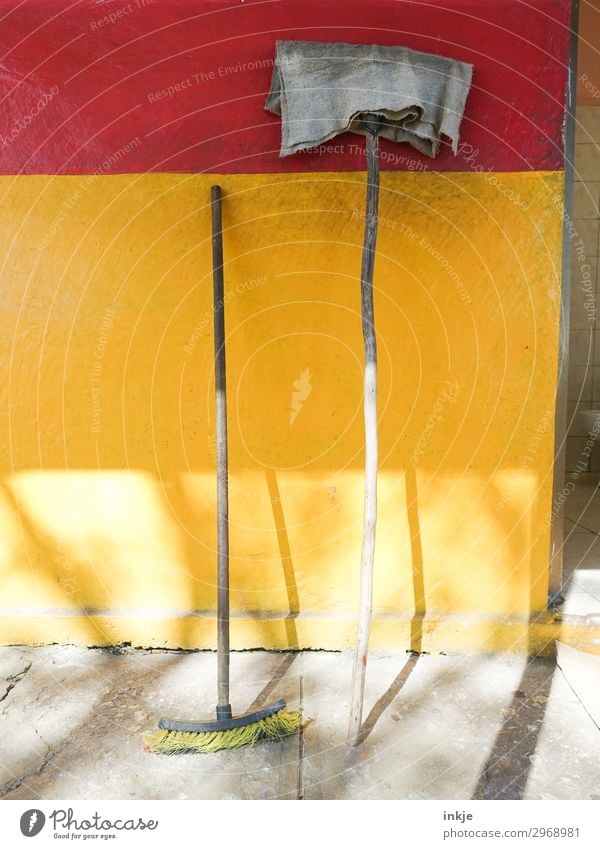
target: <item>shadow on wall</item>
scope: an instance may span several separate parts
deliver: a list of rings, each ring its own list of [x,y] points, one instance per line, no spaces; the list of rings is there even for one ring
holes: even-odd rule
[[[77,201],[77,215],[69,215],[55,237],[41,241],[44,262],[28,250],[71,197],[68,179],[54,181],[51,197],[43,194],[50,178],[31,178],[8,190],[0,239],[6,250],[7,308],[0,314],[8,379],[3,386],[0,529],[4,543],[0,571],[4,611],[31,611],[31,639],[46,638],[44,611],[90,612],[76,638],[99,642],[94,611],[155,617],[150,633],[159,644],[202,644],[213,625],[205,614],[215,609],[215,510],[212,333],[208,204],[210,176],[151,175],[135,179],[105,177]],[[380,476],[374,608],[382,614],[466,612],[522,616],[545,607],[552,455],[556,306],[548,297],[560,244],[560,217],[548,200],[555,178],[524,175],[521,190],[528,192],[528,212],[516,214],[506,197],[475,175],[385,174],[381,193],[386,220],[411,227],[381,227],[376,274],[376,315],[379,351]],[[306,178],[223,177],[227,302],[232,610],[254,616],[261,643],[286,648],[312,644],[298,634],[301,615],[347,617],[355,611],[362,521],[362,347],[358,279],[363,221],[352,213],[364,191],[364,175],[322,175]],[[418,652],[422,638],[417,616],[410,645]],[[11,216],[18,212],[21,230],[15,241]],[[547,303],[543,317],[531,304]],[[168,636],[159,623],[170,619]]]
[[[5,609],[24,612],[78,612],[153,612],[156,617],[177,615],[178,642],[183,646],[195,645],[194,612],[215,610],[215,516],[210,502],[201,510],[197,502],[187,496],[188,482],[157,483],[146,472],[66,472],[24,472],[2,483],[2,519],[5,548],[3,579]],[[361,475],[356,475],[352,509],[343,504],[344,519],[334,543],[311,545],[310,532],[323,517],[311,518],[311,501],[285,503],[274,470],[265,472],[267,502],[271,517],[270,526],[262,527],[251,511],[245,523],[232,529],[232,599],[235,610],[268,615],[275,610],[282,618],[286,641],[273,634],[267,636],[268,623],[261,625],[269,644],[292,649],[302,647],[295,622],[301,611],[352,610],[353,590],[351,576],[358,561],[362,507]],[[404,477],[406,498],[400,511],[391,510],[392,498],[382,510],[396,515],[396,526],[389,524],[390,539],[380,532],[377,580],[385,585],[376,598],[377,607],[386,611],[416,611],[411,626],[410,649],[419,653],[422,648],[423,618],[428,609],[439,611],[460,609],[461,597],[477,603],[477,583],[483,571],[456,587],[439,574],[434,558],[426,561],[423,552],[415,472],[412,468]],[[101,644],[91,618],[86,624],[88,643]],[[235,554],[245,547],[257,553],[244,557]],[[518,600],[522,602],[528,588],[523,586]],[[387,484],[395,496],[397,487]],[[499,592],[507,591],[499,580]],[[334,505],[339,496],[329,496]],[[508,588],[515,585],[505,578]]]

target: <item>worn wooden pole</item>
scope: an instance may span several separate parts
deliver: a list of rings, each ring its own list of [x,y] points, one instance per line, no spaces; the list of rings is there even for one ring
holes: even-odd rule
[[[218,586],[217,609],[217,674],[218,692],[217,719],[226,719],[232,716],[229,692],[230,677],[229,588],[228,479],[228,457],[227,434],[225,333],[224,312],[224,288],[221,189],[217,184],[211,187],[212,244],[214,326],[214,353],[216,410],[217,518],[217,578]]]
[[[360,741],[360,731],[362,720],[365,676],[372,614],[372,595],[377,505],[378,429],[377,420],[377,352],[374,320],[373,277],[377,236],[379,185],[378,136],[382,126],[380,120],[365,121],[366,137],[368,185],[367,189],[365,226],[361,273],[361,308],[365,358],[364,379],[365,467],[363,534],[361,561],[359,607],[355,654],[354,658],[348,740],[355,745]]]

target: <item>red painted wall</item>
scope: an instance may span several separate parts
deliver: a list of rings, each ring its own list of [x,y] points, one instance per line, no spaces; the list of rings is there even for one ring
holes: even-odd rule
[[[396,44],[447,55],[476,65],[462,132],[466,153],[455,158],[448,150],[434,161],[384,141],[383,168],[397,169],[473,170],[521,171],[562,168],[562,139],[565,69],[568,59],[569,0],[539,0],[527,4],[518,0],[438,0],[432,3],[419,0],[178,0],[0,0],[0,42],[4,50],[0,70],[0,97],[4,117],[0,129],[0,173],[108,173],[153,171],[264,172],[361,169],[364,165],[357,136],[339,137],[344,149],[321,155],[308,153],[279,160],[279,120],[263,110],[277,37]]]

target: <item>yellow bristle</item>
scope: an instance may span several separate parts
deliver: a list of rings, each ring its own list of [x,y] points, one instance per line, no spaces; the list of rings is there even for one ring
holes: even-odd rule
[[[198,733],[161,730],[144,736],[144,742],[147,749],[152,752],[165,754],[190,753],[211,753],[223,749],[238,748],[267,740],[277,740],[297,732],[301,725],[302,717],[300,712],[290,712],[282,710],[270,716],[244,726],[223,731],[205,732]]]

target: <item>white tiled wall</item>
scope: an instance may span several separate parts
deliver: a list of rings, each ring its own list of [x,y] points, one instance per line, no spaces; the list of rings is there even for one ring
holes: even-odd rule
[[[574,223],[576,234],[574,243],[581,239],[584,261],[578,262],[574,244],[571,282],[568,394],[568,414],[569,428],[567,442],[567,469],[571,470],[582,458],[582,451],[588,438],[579,422],[578,409],[600,409],[600,319],[595,315],[597,292],[599,287],[598,262],[600,187],[600,106],[577,107],[577,122],[575,152]],[[600,444],[593,451],[590,468],[600,472]],[[587,282],[583,272],[589,276],[592,291],[586,289]]]

